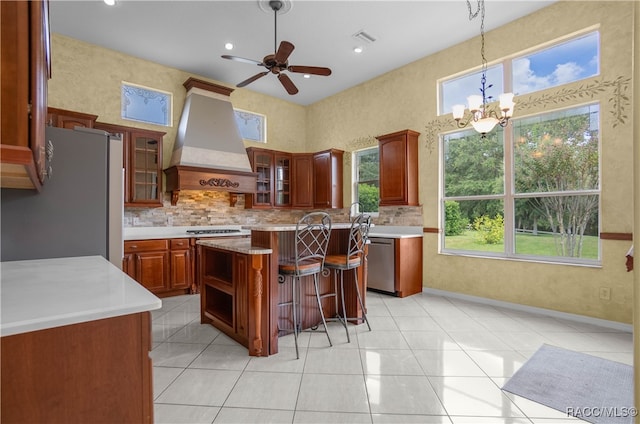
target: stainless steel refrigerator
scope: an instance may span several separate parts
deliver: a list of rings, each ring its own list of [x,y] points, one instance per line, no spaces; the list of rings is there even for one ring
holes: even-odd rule
[[[72,130],[47,126],[45,139],[53,144],[53,155],[51,161],[51,176],[45,183],[40,193],[32,190],[2,188],[0,198],[0,261],[6,261],[96,255],[101,255],[120,268],[122,263],[123,249],[122,231],[123,223],[123,186],[122,139],[100,130],[77,127]]]

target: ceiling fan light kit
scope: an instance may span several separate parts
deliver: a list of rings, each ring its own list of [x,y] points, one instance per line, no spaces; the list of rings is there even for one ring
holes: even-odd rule
[[[329,76],[331,73],[331,69],[325,67],[305,66],[299,66],[289,65],[288,59],[295,48],[293,44],[287,41],[281,41],[279,47],[277,43],[277,17],[278,13],[287,13],[291,8],[291,2],[286,0],[272,0],[267,3],[263,1],[258,2],[261,9],[265,10],[264,5],[268,4],[274,14],[274,53],[265,56],[261,62],[256,60],[248,59],[236,56],[226,55],[222,55],[222,58],[251,64],[264,67],[266,71],[261,72],[237,84],[237,87],[244,87],[270,73],[275,74],[282,85],[290,95],[294,95],[299,92],[294,83],[284,71],[309,75]]]

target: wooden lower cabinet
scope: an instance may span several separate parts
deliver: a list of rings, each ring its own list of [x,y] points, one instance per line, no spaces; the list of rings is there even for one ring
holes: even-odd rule
[[[169,283],[171,289],[190,289],[192,282],[192,256],[189,239],[172,239],[170,242],[170,268],[171,276]]]
[[[152,363],[149,354],[151,347],[150,312],[142,312],[133,314],[2,337],[1,342],[1,401],[2,423],[153,423]]]
[[[160,239],[158,240],[137,240],[124,242],[124,250],[123,271],[157,296],[163,297],[187,293],[191,292],[192,274],[191,270],[192,266],[189,239]]]
[[[414,237],[412,238],[400,238],[395,240],[395,286],[397,297],[404,297],[422,292],[423,262],[423,237]]]

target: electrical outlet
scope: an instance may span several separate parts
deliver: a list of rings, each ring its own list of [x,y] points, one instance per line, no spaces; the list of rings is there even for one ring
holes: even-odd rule
[[[600,299],[605,300],[610,300],[611,291],[610,288],[606,287],[601,287],[600,290]]]

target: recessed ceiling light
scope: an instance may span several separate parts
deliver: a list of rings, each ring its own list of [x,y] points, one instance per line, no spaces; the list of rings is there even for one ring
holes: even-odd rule
[[[304,74],[303,77],[308,79],[309,78],[312,76],[309,74]]]
[[[357,47],[356,47],[352,50],[356,53],[358,53],[358,54],[363,52],[363,47],[359,46]]]
[[[107,5],[111,6],[115,5],[116,1],[117,0],[104,0],[104,3]]]
[[[225,49],[228,50],[232,50],[234,47],[235,46],[231,43],[229,42],[225,44]]]

